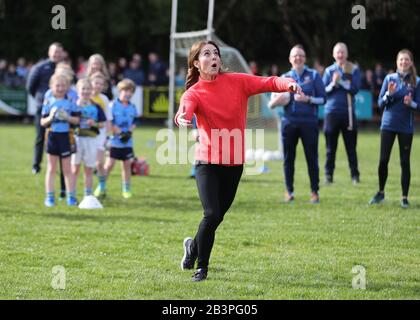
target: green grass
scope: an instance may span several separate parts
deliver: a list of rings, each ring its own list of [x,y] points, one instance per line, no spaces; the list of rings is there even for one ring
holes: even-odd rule
[[[42,174],[35,176],[30,173],[34,132],[33,126],[0,125],[0,129],[0,290],[0,299],[420,299],[420,197],[420,159],[419,135],[414,138],[412,154],[411,207],[405,211],[399,207],[400,193],[398,148],[395,144],[390,164],[385,204],[369,208],[367,203],[377,189],[377,166],[379,151],[379,132],[360,133],[358,149],[362,184],[355,186],[351,184],[346,156],[341,138],[339,144],[335,182],[332,186],[320,186],[321,205],[309,205],[309,183],[302,148],[299,144],[296,167],[295,204],[283,204],[284,181],[281,162],[269,162],[270,172],[259,176],[243,176],[235,202],[217,232],[211,259],[208,282],[196,283],[190,281],[191,271],[180,271],[179,264],[183,254],[182,243],[184,236],[194,236],[202,214],[194,180],[188,179],[190,165],[158,165],[154,156],[158,145],[150,142],[155,140],[157,128],[138,129],[135,133],[136,154],[145,156],[151,164],[151,176],[132,178],[134,199],[122,200],[119,165],[114,169],[109,182],[109,198],[104,201],[105,210],[85,211],[60,204],[52,209],[43,206],[45,159]],[[51,287],[52,267],[62,265],[66,270],[66,290],[55,290]],[[352,289],[352,267],[359,264],[366,268],[366,290]],[[325,157],[325,141],[320,135],[320,165],[322,182]],[[273,150],[276,145],[276,132],[267,132],[266,145]]]

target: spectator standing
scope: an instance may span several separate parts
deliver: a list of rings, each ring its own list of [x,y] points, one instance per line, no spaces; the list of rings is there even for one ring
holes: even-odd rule
[[[151,52],[148,56],[149,61],[148,76],[148,84],[152,86],[158,86],[167,85],[168,83],[167,71],[167,67],[165,63],[161,61],[157,53],[153,52]]]
[[[260,76],[261,75],[259,71],[258,64],[254,61],[250,61],[249,63],[249,67],[251,71],[251,74],[258,76]]]
[[[0,83],[3,83],[4,81],[4,77],[7,71],[7,61],[3,59],[0,59]]]
[[[375,196],[370,200],[369,204],[378,204],[385,200],[385,187],[388,175],[388,164],[390,159],[392,148],[396,138],[398,139],[401,171],[401,186],[402,192],[400,204],[402,208],[409,208],[408,196],[411,176],[410,157],[414,132],[414,112],[419,110],[420,102],[420,83],[415,66],[413,54],[410,50],[404,49],[399,51],[396,61],[397,68],[397,72],[386,76],[384,80],[378,100],[378,105],[383,111],[381,123],[380,146],[380,156],[378,170],[379,189]]]
[[[7,69],[7,71],[4,76],[4,82],[7,87],[11,89],[16,89],[24,85],[24,78],[20,77],[18,73],[17,72],[16,67],[14,64],[10,64]]]
[[[333,178],[339,134],[342,133],[343,138],[346,150],[353,184],[357,184],[360,182],[359,177],[358,163],[356,147],[357,145],[357,123],[355,111],[355,96],[360,88],[360,72],[357,66],[347,61],[348,51],[346,44],[339,42],[334,46],[333,55],[335,62],[325,70],[323,77],[323,81],[326,88],[327,96],[327,101],[325,105],[325,111],[324,130],[326,141],[326,150],[325,179],[327,184],[333,183]]]
[[[110,81],[112,86],[116,86],[119,81],[122,80],[117,76],[119,76],[118,71],[117,65],[115,62],[112,62],[108,63],[108,68],[110,77]]]
[[[21,57],[19,59],[18,57],[16,71],[19,77],[20,77],[25,80],[26,80],[28,73],[28,69],[27,67],[25,58]]]
[[[48,51],[48,59],[40,61],[40,62],[33,66],[28,76],[26,87],[29,94],[35,98],[36,102],[35,124],[36,128],[36,137],[34,149],[34,155],[32,167],[32,173],[36,174],[40,173],[43,154],[45,131],[45,127],[41,126],[40,121],[44,95],[49,88],[49,81],[55,70],[56,64],[62,60],[63,48],[61,44],[57,42],[50,44]]]
[[[145,76],[143,70],[141,70],[140,65],[140,61],[142,60],[134,59],[130,61],[129,68],[126,69],[123,73],[124,78],[127,78],[131,80],[138,86],[144,86],[145,84]]]
[[[110,99],[113,97],[112,90],[109,73],[107,67],[107,65],[102,55],[98,54],[94,54],[89,57],[87,67],[86,76],[87,78],[91,77],[94,73],[99,72],[101,72],[106,78],[106,82],[105,84],[103,93]]]
[[[362,77],[361,84],[361,89],[368,90],[374,93],[374,87],[373,76],[373,72],[371,69],[367,69],[364,73]]]

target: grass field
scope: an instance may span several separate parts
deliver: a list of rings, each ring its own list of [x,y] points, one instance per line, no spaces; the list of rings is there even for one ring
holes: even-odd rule
[[[157,165],[155,157],[157,128],[138,129],[135,133],[136,154],[145,156],[151,164],[151,176],[132,178],[134,197],[128,201],[121,198],[119,166],[115,168],[108,184],[109,196],[104,202],[105,210],[85,211],[60,204],[52,209],[43,206],[45,159],[41,175],[31,175],[32,150],[35,131],[33,126],[1,125],[0,129],[0,295],[0,299],[420,299],[420,293],[420,136],[414,138],[412,154],[411,207],[406,210],[400,208],[400,173],[398,153],[395,145],[390,163],[385,204],[369,208],[367,203],[377,189],[377,166],[379,151],[379,132],[360,133],[358,148],[362,184],[352,186],[342,140],[339,144],[335,182],[332,186],[321,185],[319,206],[309,204],[309,183],[301,145],[299,145],[296,167],[295,204],[283,204],[284,181],[281,162],[268,162],[270,172],[259,176],[243,176],[235,202],[218,231],[210,265],[208,282],[191,283],[191,271],[181,271],[179,265],[183,254],[182,239],[194,235],[202,214],[194,180],[188,179],[190,165]],[[352,267],[362,265],[366,271],[366,290],[352,289]],[[66,286],[64,290],[54,290],[51,285],[53,277],[52,268],[57,265],[64,266],[66,273]],[[320,165],[322,182],[325,156],[324,138],[320,135]],[[276,145],[276,132],[268,132],[265,144],[273,150]]]

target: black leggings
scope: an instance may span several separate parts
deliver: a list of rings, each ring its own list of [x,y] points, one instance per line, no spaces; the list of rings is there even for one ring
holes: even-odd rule
[[[400,157],[401,173],[401,177],[402,197],[407,197],[408,196],[410,181],[410,155],[412,142],[413,138],[413,134],[409,134],[401,133],[390,131],[382,130],[381,135],[380,158],[378,170],[379,182],[379,190],[383,192],[385,188],[386,181],[388,176],[388,163],[390,158],[392,147],[394,143],[396,135],[398,137]]]
[[[200,198],[204,211],[204,216],[200,223],[199,227],[191,248],[193,255],[198,256],[198,268],[208,268],[209,260],[215,237],[215,232],[220,223],[222,222],[225,214],[230,207],[234,199],[243,170],[243,166],[227,166],[208,164],[198,164],[196,167],[196,180]]]

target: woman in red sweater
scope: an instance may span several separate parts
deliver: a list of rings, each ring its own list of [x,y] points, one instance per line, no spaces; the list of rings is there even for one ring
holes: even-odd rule
[[[233,202],[243,170],[244,156],[244,132],[246,124],[248,97],[265,92],[287,92],[298,93],[302,90],[293,79],[276,77],[262,77],[239,73],[221,72],[221,64],[220,49],[214,41],[202,41],[196,43],[191,47],[188,60],[188,72],[186,82],[186,92],[181,96],[180,107],[174,120],[177,125],[181,127],[191,126],[191,119],[195,113],[199,137],[196,149],[196,179],[199,195],[204,211],[204,215],[194,239],[188,237],[184,241],[184,256],[181,263],[181,269],[193,269],[197,259],[197,269],[193,276],[192,281],[206,280],[210,255],[213,246],[216,230]]]

